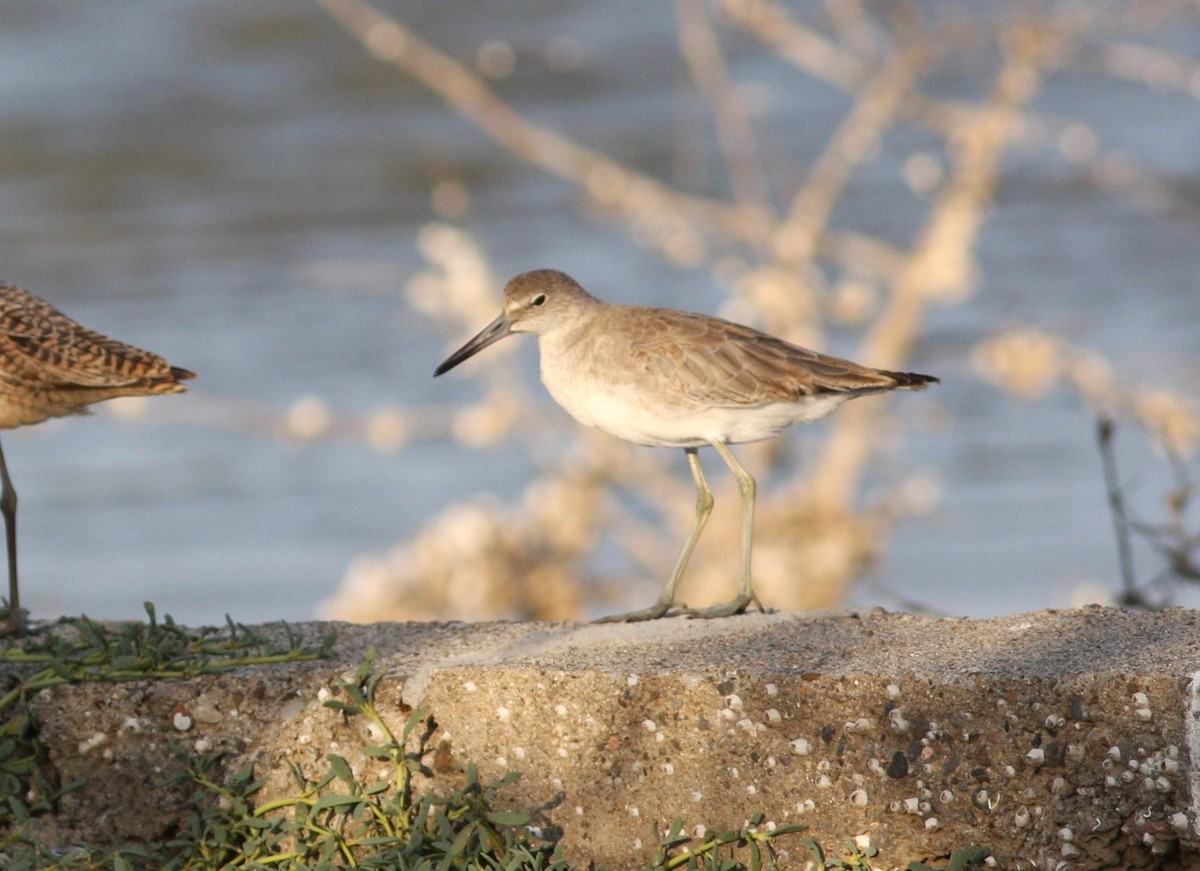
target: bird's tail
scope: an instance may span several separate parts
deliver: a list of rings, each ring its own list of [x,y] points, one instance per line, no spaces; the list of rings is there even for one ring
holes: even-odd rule
[[[940,383],[940,379],[934,376],[909,372],[902,372],[883,370],[878,370],[879,374],[886,375],[894,381],[894,389],[922,390],[932,383]]]

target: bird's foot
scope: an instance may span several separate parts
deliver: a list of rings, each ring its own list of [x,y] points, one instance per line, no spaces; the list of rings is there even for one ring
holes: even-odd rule
[[[623,614],[613,615],[600,618],[592,622],[598,623],[639,622],[652,620],[684,613],[691,613],[685,604],[671,601],[658,601],[647,608]],[[673,613],[673,609],[679,609]]]
[[[761,613],[771,613],[768,609],[764,608],[756,595],[752,592],[745,595],[740,595],[733,600],[706,608],[692,609],[686,609],[685,613],[692,619],[712,619],[732,616],[744,613],[751,604],[755,605]]]

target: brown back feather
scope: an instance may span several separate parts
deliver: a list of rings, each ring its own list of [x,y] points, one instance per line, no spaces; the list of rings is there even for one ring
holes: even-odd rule
[[[801,347],[742,325],[717,318],[671,310],[642,308],[635,319],[621,320],[621,324],[637,324],[628,338],[631,356],[661,381],[687,393],[689,398],[721,406],[741,406],[792,401],[825,393],[864,394],[895,389],[921,389],[939,380],[933,376],[875,369]]]
[[[0,382],[24,390],[44,390],[66,388],[98,389],[126,387],[152,393],[178,392],[187,389],[177,381],[195,377],[190,371],[172,366],[160,356],[113,339],[79,324],[33,294],[11,284],[0,282]]]

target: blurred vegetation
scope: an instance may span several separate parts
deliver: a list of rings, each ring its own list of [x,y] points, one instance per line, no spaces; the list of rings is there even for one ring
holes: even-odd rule
[[[52,815],[61,797],[81,784],[59,782],[41,738],[30,704],[39,694],[55,686],[91,682],[122,682],[153,679],[175,679],[228,672],[240,666],[314,660],[327,656],[337,638],[333,632],[315,644],[282,623],[277,638],[229,619],[225,627],[184,628],[168,617],[160,621],[152,604],[146,603],[147,623],[100,624],[87,618],[65,618],[24,640],[8,639],[0,650],[0,671],[6,688],[0,699],[0,860],[10,869],[49,867],[62,859],[39,842],[29,827],[39,818]]]
[[[373,56],[423,85],[494,140],[499,150],[574,185],[585,213],[625,228],[630,240],[681,268],[705,268],[730,297],[721,314],[818,349],[831,329],[859,336],[853,359],[882,368],[908,368],[934,307],[966,304],[982,283],[976,253],[1008,158],[1031,150],[1048,151],[1095,190],[1159,215],[1191,215],[1187,202],[1129,155],[1106,150],[1097,131],[1082,121],[1039,113],[1039,95],[1047,77],[1065,72],[1140,85],[1149,92],[1200,95],[1200,64],[1168,47],[1173,26],[1198,26],[1195,5],[1180,2],[880,5],[855,0],[795,7],[768,0],[675,0],[681,65],[709,113],[704,150],[719,167],[702,174],[724,193],[697,192],[678,180],[652,176],[527,117],[499,95],[494,84],[512,74],[516,60],[512,47],[492,40],[471,63],[446,55],[398,19],[361,0],[316,0]],[[414,439],[448,437],[479,450],[510,440],[524,446],[542,470],[514,505],[484,497],[451,507],[390,553],[361,557],[324,608],[325,616],[349,620],[517,617],[545,619],[575,618],[618,594],[610,565],[623,560],[622,576],[664,577],[692,513],[691,483],[667,452],[643,450],[577,427],[567,430],[570,449],[551,453],[520,424],[546,407],[517,371],[515,342],[490,349],[488,365],[464,370],[480,382],[480,399],[465,408],[388,409],[356,421],[335,415],[318,399],[296,404],[279,427],[294,438],[354,437],[393,451]],[[877,555],[897,521],[937,508],[937,478],[923,472],[871,477],[881,462],[903,447],[904,433],[883,399],[852,403],[833,416],[820,450],[800,463],[777,441],[740,448],[758,475],[775,483],[760,496],[755,548],[756,585],[769,605],[786,609],[834,606]],[[1064,392],[1084,407],[1128,424],[1180,463],[1194,462],[1200,437],[1198,398],[1153,384],[1127,383],[1102,356],[1038,326],[1012,322],[970,352],[975,374],[1015,400],[1035,401]],[[447,331],[448,347],[494,317],[504,276],[495,275],[480,244],[453,221],[469,209],[470,191],[458,182],[439,182],[431,204],[446,220],[427,225],[417,241],[429,267],[408,283],[408,303]],[[724,45],[748,40],[794,73],[796,89],[819,87],[842,93],[843,115],[818,154],[766,152],[760,133],[771,113],[733,73]],[[718,519],[709,525],[681,594],[693,606],[720,599],[736,576],[737,526],[718,514],[735,501],[727,482],[716,490]],[[848,222],[838,209],[853,185],[882,171],[911,194],[912,234],[903,245]],[[941,96],[936,82],[970,69],[955,97]],[[922,367],[945,378],[965,375],[931,363]],[[646,508],[664,518],[662,529],[645,524]],[[595,554],[604,553],[608,572],[597,570]],[[864,505],[864,481],[875,495]]]
[[[1103,415],[1098,420],[1097,433],[1110,509],[1112,513],[1122,587],[1115,600],[1122,606],[1150,609],[1160,609],[1171,605],[1182,588],[1200,583],[1200,519],[1196,518],[1195,497],[1200,491],[1200,485],[1188,463],[1175,452],[1167,450],[1165,459],[1172,467],[1176,483],[1162,498],[1161,519],[1154,522],[1133,514],[1118,469],[1115,444],[1116,428],[1113,419]],[[1140,576],[1136,567],[1133,542],[1136,537],[1146,543],[1157,564],[1157,570],[1147,580]]]

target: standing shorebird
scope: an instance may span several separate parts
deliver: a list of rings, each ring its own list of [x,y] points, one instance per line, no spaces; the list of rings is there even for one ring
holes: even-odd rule
[[[541,379],[556,402],[579,422],[640,445],[684,448],[697,489],[696,517],[671,574],[656,602],[646,609],[603,619],[607,621],[636,621],[660,618],[678,607],[694,617],[720,617],[742,613],[752,602],[763,608],[752,588],[750,566],[756,484],[727,446],[770,438],[788,426],[820,419],[851,398],[898,389],[918,390],[940,380],[932,376],[874,369],[805,349],[739,324],[713,317],[672,310],[613,304],[595,298],[564,272],[545,269],[519,274],[505,287],[503,311],[496,319],[436,368],[435,378],[512,332],[535,334],[539,340]],[[688,609],[675,600],[675,590],[713,506],[713,498],[698,459],[698,448],[708,445],[716,449],[736,477],[743,502],[740,587],[736,599],[705,609]]]
[[[88,404],[122,396],[178,393],[188,389],[180,381],[193,378],[195,373],[173,366],[159,356],[112,339],[81,326],[33,294],[5,282],[0,282],[0,429],[8,429],[70,414],[86,414]],[[10,591],[8,634],[21,634],[23,629],[18,588],[16,526],[17,496],[0,450],[0,508],[5,524]]]

